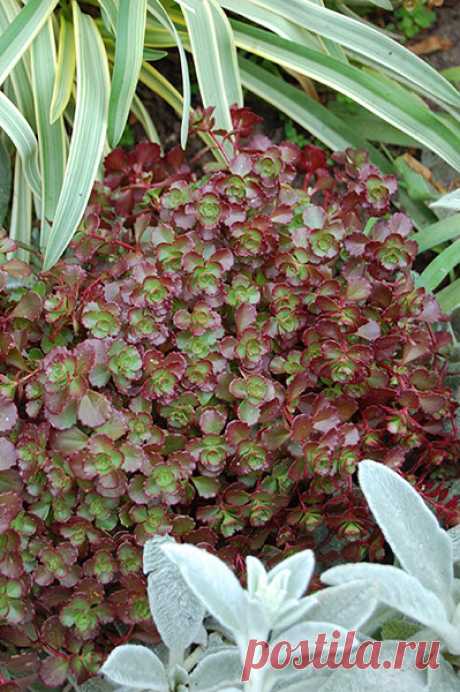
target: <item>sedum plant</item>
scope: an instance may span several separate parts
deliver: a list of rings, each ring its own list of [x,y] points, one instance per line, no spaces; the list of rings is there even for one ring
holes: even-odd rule
[[[383,540],[355,480],[358,460],[370,456],[401,471],[447,523],[455,521],[457,500],[447,495],[458,457],[454,400],[446,384],[442,351],[449,341],[436,301],[414,284],[411,272],[416,246],[408,237],[412,226],[405,215],[390,213],[396,180],[380,172],[361,151],[347,150],[330,158],[319,148],[275,143],[254,130],[259,118],[245,109],[232,109],[234,158],[219,144],[208,110],[193,125],[218,142],[225,164],[201,168],[204,152],[190,159],[177,148],[163,156],[158,145],[143,143],[128,152],[117,149],[106,158],[104,180],[96,185],[82,225],[67,254],[54,271],[36,272],[10,255],[15,244],[0,237],[0,574],[7,599],[0,613],[0,637],[10,653],[31,655],[42,679],[54,686],[70,677],[81,683],[98,669],[107,641],[115,643],[132,633],[148,643],[154,639],[141,567],[142,546],[156,534],[212,549],[241,575],[247,554],[256,556],[271,568],[295,552],[315,548],[320,562],[384,558]]]
[[[204,107],[215,107],[218,129],[231,130],[231,105],[243,105],[243,89],[256,94],[287,114],[333,149],[369,146],[367,139],[321,105],[312,80],[343,93],[366,110],[410,138],[409,143],[426,146],[460,171],[460,139],[457,113],[460,105],[458,90],[426,63],[372,26],[326,7],[322,0],[245,0],[107,0],[28,0],[4,0],[0,8],[0,84],[4,86],[0,99],[0,125],[16,148],[13,205],[9,235],[23,244],[31,245],[32,200],[40,222],[39,246],[43,252],[45,270],[55,265],[74,235],[85,210],[107,140],[111,148],[120,142],[131,108],[152,139],[156,137],[155,125],[135,92],[139,81],[182,115],[182,146],[187,140],[191,95],[187,52],[191,54]],[[182,94],[168,81],[161,67],[150,64],[165,57],[165,49],[178,50],[181,64]],[[371,146],[374,162],[392,171],[392,162]],[[442,115],[432,112],[422,97],[428,97],[446,112]],[[274,63],[275,73],[258,64],[259,59]],[[307,91],[294,87],[290,81],[292,74]],[[388,6],[387,0],[373,0],[374,4]],[[28,251],[21,248],[23,260]]]

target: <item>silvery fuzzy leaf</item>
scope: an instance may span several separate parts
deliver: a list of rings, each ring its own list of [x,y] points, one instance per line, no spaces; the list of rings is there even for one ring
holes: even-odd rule
[[[460,524],[448,530],[447,532],[452,543],[453,557],[453,562],[460,562]]]
[[[190,676],[190,690],[194,690],[197,692],[217,692],[222,689],[222,685],[229,685],[238,684],[241,678],[242,670],[242,665],[238,649],[235,647],[230,647],[226,650],[222,650],[218,652],[210,654],[203,658]]]
[[[169,688],[166,672],[164,666],[155,654],[145,646],[127,644],[115,648],[110,654],[99,672],[104,675],[115,684],[143,690],[147,689],[153,692],[167,692]]]
[[[283,609],[282,613],[278,619],[273,629],[278,631],[292,626],[304,618],[308,614],[309,619],[318,620],[319,618],[315,617],[311,617],[311,612],[317,600],[317,596],[315,595],[303,598],[294,603],[288,608]]]
[[[246,635],[250,638],[261,639],[266,639],[270,631],[277,616],[274,616],[263,602],[249,598],[248,600],[247,625]]]
[[[368,460],[360,462],[358,472],[360,485],[372,512],[386,539],[405,571],[417,578],[424,587],[437,594],[448,605],[452,605],[449,599],[453,578],[453,561],[452,544],[447,534],[439,525],[436,518],[410,484],[383,464]]]
[[[100,677],[95,677],[78,686],[78,692],[114,692],[115,688],[113,684],[109,683],[111,682]]]
[[[449,663],[445,659],[441,658],[439,662],[440,666],[435,670],[428,668],[428,688],[429,692],[458,692],[460,688],[460,678]]]
[[[270,571],[268,575],[270,580],[274,578],[281,572],[286,571],[290,574],[287,585],[287,594],[289,598],[300,598],[307,590],[313,571],[315,562],[312,550],[304,550],[287,558]]]
[[[219,692],[241,692],[242,687],[228,687],[220,690]]]
[[[285,669],[281,671],[273,688],[273,692],[307,692],[317,692],[324,683],[333,675],[335,671],[330,669],[319,669],[307,668],[306,670],[298,671],[294,673],[289,669]]]
[[[162,550],[162,545],[169,543],[175,543],[175,540],[169,536],[156,536],[146,542],[143,549],[143,570],[146,575],[164,568],[171,564],[171,562]]]
[[[189,587],[212,615],[220,622],[238,636],[247,633],[248,599],[238,580],[231,570],[218,558],[194,546],[166,544],[162,548],[168,557],[176,564]]]
[[[268,577],[266,570],[261,561],[251,555],[246,558],[247,578],[247,590],[250,594],[255,593],[260,582],[267,579]]]
[[[205,648],[208,644],[208,634],[206,628],[202,625],[201,625],[193,641],[193,643],[199,645]]]
[[[358,630],[366,623],[373,614],[377,605],[375,585],[367,581],[355,581],[324,589],[316,593],[314,597],[318,603],[309,611],[309,618],[318,621],[331,622],[350,630]]]
[[[202,624],[205,613],[204,607],[187,585],[182,576],[177,566],[168,560],[163,568],[148,575],[148,598],[153,619],[165,645],[173,652],[182,653],[197,639],[202,635]]]
[[[302,673],[304,677],[302,681],[305,690],[312,690],[316,692],[320,679],[329,678],[328,674],[320,678],[317,674],[324,671],[314,669],[310,662],[314,654],[317,637],[322,634],[326,636],[324,659],[328,650],[328,642],[337,642],[337,653],[343,651],[349,631],[329,622],[312,622],[308,621],[294,626],[283,632],[270,640],[271,651],[279,643],[288,641],[295,651],[301,641],[309,643],[306,652],[298,650],[292,653],[291,664],[279,672],[269,667],[265,680],[267,689],[285,689],[286,685],[297,681],[298,676]],[[293,665],[295,661],[300,664],[300,657],[305,653],[310,663],[301,671],[295,669]],[[355,650],[361,640],[356,636],[353,641],[351,651]],[[312,688],[310,687],[308,679],[311,674],[314,679]],[[332,635],[340,632],[340,639]],[[332,672],[327,668],[329,674]],[[280,687],[282,681],[284,685]]]
[[[375,670],[369,668],[363,670],[355,668],[349,670],[339,669],[335,672],[327,682],[317,688],[317,692],[352,692],[379,692],[382,690],[391,690],[391,692],[428,692],[428,688],[424,682],[421,671],[412,671],[377,669]],[[297,690],[288,688],[291,692],[303,692],[302,687],[297,687]]]
[[[454,627],[449,623],[448,614],[443,604],[438,597],[427,589],[414,577],[393,566],[362,563],[364,564],[351,564],[332,568],[326,571],[321,577],[324,582],[331,585],[358,580],[369,580],[375,584],[376,590],[376,595],[379,600],[411,618],[431,628],[437,632],[448,642],[448,647],[460,647],[460,639]]]
[[[182,685],[186,689],[188,689],[189,675],[186,669],[180,665],[176,665],[169,668],[168,673],[168,677],[170,689],[177,691]]]
[[[378,603],[374,612],[367,623],[361,626],[361,632],[368,636],[373,637],[386,622],[400,616],[399,611],[389,608],[386,604]]]
[[[364,670],[353,668],[348,670],[341,668],[334,670],[329,669],[308,671],[308,680],[316,680],[316,687],[306,685],[300,681],[295,685],[283,688],[283,692],[338,692],[381,692],[386,689],[392,692],[428,692],[425,673],[415,669],[415,652],[409,650],[404,659],[402,669],[398,670],[381,668],[377,670],[370,669]],[[379,659],[382,663],[387,660],[394,661],[397,643],[391,642],[374,642],[380,649]],[[324,673],[320,677],[318,673]]]
[[[313,646],[318,635],[323,634],[330,638],[330,641],[335,641],[339,643],[338,651],[341,651],[342,644],[345,644],[346,638],[350,631],[337,625],[328,622],[308,621],[293,626],[274,637],[270,639],[270,646],[273,647],[278,643],[288,641],[294,649],[298,645],[300,641],[308,641]],[[340,638],[332,637],[333,632],[340,632]],[[357,637],[354,642],[357,646]]]

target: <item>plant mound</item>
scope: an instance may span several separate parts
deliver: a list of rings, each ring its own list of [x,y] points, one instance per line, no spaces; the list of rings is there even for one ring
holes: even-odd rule
[[[389,211],[396,180],[380,173],[363,152],[349,151],[328,158],[322,149],[275,143],[252,131],[259,118],[242,109],[233,111],[235,129],[222,143],[207,112],[194,125],[220,152],[223,164],[201,167],[201,153],[190,161],[176,148],[163,157],[157,144],[141,143],[129,152],[115,150],[105,161],[105,180],[96,186],[83,224],[64,260],[49,273],[32,273],[16,259],[5,258],[14,246],[3,238],[0,278],[0,633],[6,655],[29,648],[17,661],[40,667],[41,678],[52,686],[71,678],[81,681],[97,671],[107,651],[133,634],[149,642],[153,636],[141,568],[142,546],[149,537],[164,533],[214,550],[240,570],[246,553],[255,553],[270,564],[299,548],[313,547],[329,561],[336,558],[330,539],[339,537],[344,559],[381,558],[383,543],[355,481],[357,462],[368,456],[400,471],[446,516],[452,508],[442,482],[452,476],[458,452],[454,401],[444,382],[444,366],[440,351],[450,339],[438,326],[441,316],[435,299],[414,286],[411,269],[416,253],[408,217]]]

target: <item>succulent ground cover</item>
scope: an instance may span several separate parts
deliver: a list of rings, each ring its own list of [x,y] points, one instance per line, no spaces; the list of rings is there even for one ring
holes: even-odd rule
[[[141,567],[143,543],[156,534],[167,534],[218,553],[243,577],[244,556],[255,553],[269,565],[300,549],[313,548],[324,565],[336,560],[385,559],[384,541],[358,487],[355,472],[360,459],[370,457],[402,472],[448,525],[456,519],[456,499],[448,499],[448,481],[454,477],[459,450],[455,420],[456,405],[444,379],[448,334],[434,298],[415,286],[412,271],[416,250],[409,218],[391,209],[397,181],[380,173],[363,152],[351,150],[328,157],[321,148],[276,144],[253,130],[259,119],[247,109],[232,109],[234,132],[221,142],[207,110],[195,119],[194,131],[206,131],[220,151],[222,165],[204,165],[201,153],[189,160],[179,148],[162,155],[157,144],[141,143],[130,151],[114,150],[105,161],[105,179],[96,185],[83,224],[65,258],[49,272],[35,273],[10,255],[14,244],[1,238],[0,299],[0,637],[5,654],[38,669],[42,680],[55,687],[71,677],[80,682],[97,671],[111,648],[131,638],[155,642]]]

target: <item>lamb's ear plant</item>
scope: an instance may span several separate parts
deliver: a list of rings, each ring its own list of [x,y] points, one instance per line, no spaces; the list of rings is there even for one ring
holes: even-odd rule
[[[164,642],[153,650],[141,645],[128,644],[115,648],[100,672],[120,690],[150,690],[154,692],[238,692],[334,692],[337,688],[356,692],[378,690],[391,686],[392,692],[453,692],[458,689],[458,677],[450,663],[458,652],[459,628],[457,621],[458,580],[453,577],[453,539],[440,528],[436,520],[410,485],[381,464],[365,460],[360,466],[361,485],[374,514],[402,568],[368,564],[348,565],[327,570],[323,580],[334,585],[310,596],[304,596],[314,568],[313,554],[308,550],[293,555],[268,572],[258,559],[247,557],[247,589],[243,588],[229,567],[217,557],[195,546],[177,544],[170,538],[156,538],[146,543],[144,550],[144,570],[148,577],[149,598],[153,619]],[[338,653],[342,652],[347,632],[356,632],[355,644],[373,640],[369,634],[379,634],[382,660],[393,660],[399,640],[442,641],[444,654],[437,669],[417,670],[415,651],[406,651],[403,669],[324,667],[319,670],[310,665],[300,670],[290,666],[276,672],[268,665],[251,671],[249,680],[241,683],[241,674],[251,640],[268,642],[272,646],[288,641],[294,649],[301,640],[312,646],[320,633],[330,638],[334,630],[338,631]],[[202,626],[206,612],[214,618],[205,620],[207,630]],[[377,608],[378,600],[386,606],[383,612]]]
[[[219,634],[207,632],[203,625],[205,609],[189,588],[175,565],[162,550],[160,546],[174,541],[167,537],[158,537],[148,542],[144,549],[144,571],[148,576],[148,594],[153,619],[163,642],[153,650],[142,645],[128,644],[115,648],[106,661],[100,672],[115,685],[134,690],[150,690],[154,692],[197,690],[207,692],[238,681],[240,674],[240,659],[236,647],[227,641]],[[196,645],[191,652],[192,644]]]
[[[422,641],[440,641],[444,657],[455,662],[460,654],[460,580],[454,577],[454,561],[458,556],[458,549],[454,552],[454,542],[448,532],[442,529],[437,520],[411,485],[396,473],[382,464],[367,460],[360,463],[359,470],[360,485],[374,516],[394,554],[399,566],[363,563],[345,565],[331,568],[322,575],[322,580],[328,585],[351,584],[356,580],[367,580],[376,586],[377,599],[421,626],[411,639]],[[444,660],[438,670],[429,670],[429,689],[447,692],[459,689],[460,679]]]
[[[318,634],[331,635],[334,630],[339,630],[344,644],[347,630],[356,629],[372,615],[376,602],[372,598],[372,585],[359,583],[326,590],[319,596],[304,596],[314,567],[313,553],[308,550],[293,555],[267,573],[260,560],[251,557],[247,559],[247,591],[243,588],[229,567],[218,558],[195,546],[175,544],[170,538],[155,538],[147,543],[144,550],[144,570],[148,575],[149,598],[153,619],[164,644],[155,651],[144,646],[128,644],[115,648],[100,671],[114,684],[135,689],[213,692],[245,689],[252,692],[269,692],[273,689],[286,689],[300,677],[307,686],[312,673],[304,671],[296,674],[292,667],[274,674],[270,667],[252,671],[250,680],[243,685],[240,681],[250,639],[268,641],[272,644],[287,640],[296,645],[301,640],[314,641]],[[202,627],[205,610],[219,623],[213,627],[221,631],[209,634],[213,623],[207,620],[208,632]],[[304,621],[310,610],[314,615],[315,620]]]

